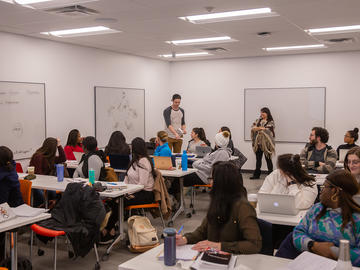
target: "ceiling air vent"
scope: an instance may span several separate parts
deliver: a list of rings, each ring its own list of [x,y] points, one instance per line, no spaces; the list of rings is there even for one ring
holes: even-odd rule
[[[355,42],[355,39],[353,38],[335,38],[331,39],[323,40],[326,42],[324,43],[331,44],[350,44]]]
[[[69,6],[57,8],[50,9],[44,10],[47,12],[53,13],[55,14],[67,16],[72,17],[81,17],[95,15],[99,14],[99,12],[95,10],[79,5],[72,5],[74,6]]]
[[[212,47],[208,48],[202,48],[202,50],[203,50],[216,53],[217,52],[224,52],[228,51],[228,50],[222,47]]]

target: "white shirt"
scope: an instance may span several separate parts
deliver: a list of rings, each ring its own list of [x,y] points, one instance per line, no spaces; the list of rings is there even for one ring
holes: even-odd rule
[[[267,176],[262,186],[259,191],[259,193],[279,194],[294,195],[296,196],[295,201],[295,207],[299,209],[306,209],[310,208],[313,204],[317,196],[318,192],[316,183],[314,181],[314,185],[312,187],[303,185],[295,184],[288,185],[286,177],[281,173],[279,169],[277,169]]]
[[[148,159],[144,157],[139,160],[139,166],[135,163],[130,167],[124,180],[126,184],[135,184],[144,185],[144,190],[149,191],[153,191],[154,181],[154,179],[151,173],[151,165]]]

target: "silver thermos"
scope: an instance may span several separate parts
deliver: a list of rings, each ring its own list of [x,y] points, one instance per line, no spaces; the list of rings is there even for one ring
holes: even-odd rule
[[[350,258],[350,245],[348,240],[346,240],[342,239],[341,241],[340,239],[340,250],[338,259],[337,264],[335,270],[352,270],[352,266]]]

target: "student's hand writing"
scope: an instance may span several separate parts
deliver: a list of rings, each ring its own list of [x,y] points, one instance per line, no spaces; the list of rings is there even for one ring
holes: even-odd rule
[[[176,245],[178,246],[185,245],[187,244],[187,240],[186,237],[185,237],[180,234],[176,234]]]
[[[312,250],[315,254],[326,257],[332,259],[336,259],[336,258],[332,252],[330,248],[330,247],[334,246],[334,244],[330,242],[315,242],[312,248]]]
[[[200,252],[202,252],[209,248],[212,248],[217,250],[221,250],[221,243],[219,242],[211,242],[213,241],[203,240],[205,241],[201,241],[194,245],[192,249],[196,250]]]

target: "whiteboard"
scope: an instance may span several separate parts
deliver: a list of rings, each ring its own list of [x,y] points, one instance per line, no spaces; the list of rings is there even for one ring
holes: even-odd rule
[[[251,127],[255,120],[260,117],[260,109],[263,107],[268,107],[274,119],[275,125],[275,140],[278,142],[308,142],[309,135],[313,127],[325,127],[325,117],[326,87],[300,87],[298,88],[258,88],[244,89],[244,136],[245,140],[251,140]]]
[[[30,158],[35,151],[41,146],[46,136],[45,83],[12,82],[0,81],[0,114],[1,130],[0,128],[1,139],[0,144],[8,147],[14,152],[14,159],[19,159]]]
[[[145,89],[107,87],[95,86],[95,132],[98,143],[98,147],[102,148],[106,146],[113,131],[119,130],[124,134],[128,143],[130,143],[133,138],[138,137],[145,138]]]

